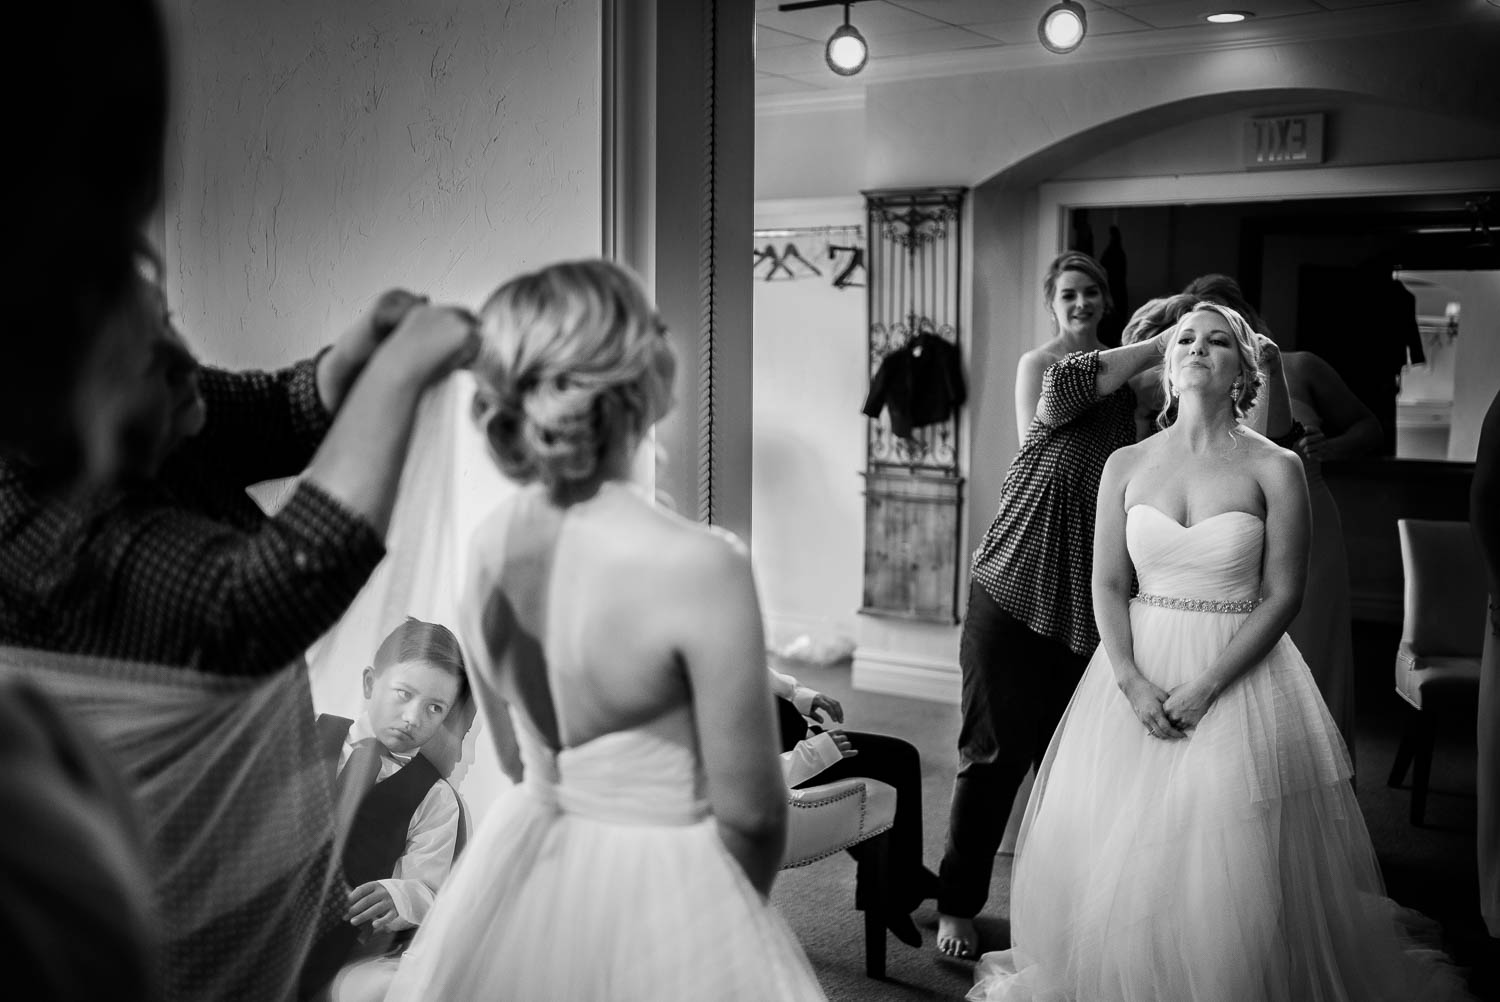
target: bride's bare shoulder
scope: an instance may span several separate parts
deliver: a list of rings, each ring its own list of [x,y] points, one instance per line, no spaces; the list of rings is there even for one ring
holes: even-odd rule
[[[1296,452],[1278,445],[1259,433],[1249,429],[1242,429],[1240,443],[1244,450],[1244,458],[1247,466],[1268,492],[1291,490],[1300,486],[1305,491],[1305,474],[1300,456]]]
[[[1106,469],[1110,469],[1117,473],[1128,473],[1149,462],[1161,452],[1164,443],[1161,435],[1153,435],[1135,443],[1118,448],[1109,457],[1106,462]]]
[[[685,563],[701,569],[722,568],[730,564],[749,562],[749,549],[740,537],[728,529],[691,520],[658,506],[655,510],[662,536],[655,543],[657,553],[675,563]]]
[[[707,525],[679,514],[664,504],[654,503],[644,496],[634,495],[618,510],[620,537],[629,543],[633,557],[646,564],[681,570],[720,566],[735,562],[749,562],[748,548],[738,536],[723,527]]]
[[[1241,443],[1247,447],[1247,454],[1256,461],[1274,467],[1294,467],[1300,471],[1301,467],[1300,457],[1292,450],[1278,445],[1264,435],[1246,426],[1241,426],[1237,433]]]

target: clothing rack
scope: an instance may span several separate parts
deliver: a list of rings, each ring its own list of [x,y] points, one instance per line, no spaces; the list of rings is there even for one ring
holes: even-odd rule
[[[820,236],[830,236],[836,234],[847,237],[851,235],[859,240],[864,238],[864,226],[860,224],[840,224],[838,225],[825,225],[758,229],[754,230],[753,236],[756,240],[774,238]]]
[[[860,224],[828,224],[822,225],[764,228],[754,230],[753,269],[759,269],[769,261],[771,267],[763,274],[756,272],[755,277],[765,281],[801,279],[824,276],[823,270],[812,261],[820,258],[834,263],[832,282],[837,289],[865,288],[867,274],[865,228]]]

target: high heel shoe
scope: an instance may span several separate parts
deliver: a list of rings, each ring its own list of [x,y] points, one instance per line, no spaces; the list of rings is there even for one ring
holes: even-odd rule
[[[920,947],[922,943],[921,935],[910,915],[903,913],[887,913],[884,917],[884,922],[888,930],[901,942],[911,947]]]

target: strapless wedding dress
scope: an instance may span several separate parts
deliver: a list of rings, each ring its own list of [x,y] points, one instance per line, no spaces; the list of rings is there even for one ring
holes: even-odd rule
[[[608,1000],[821,1000],[825,998],[798,942],[775,910],[753,888],[722,844],[704,796],[704,779],[688,705],[642,725],[606,734],[575,747],[553,752],[516,715],[526,777],[491,807],[405,957],[386,1000],[548,1002]]]
[[[1464,997],[1455,971],[1432,951],[1417,949],[1402,931],[1409,916],[1386,897],[1371,843],[1352,789],[1348,754],[1307,666],[1284,635],[1266,657],[1225,690],[1186,740],[1151,738],[1119,689],[1103,647],[1096,652],[1051,743],[1023,822],[1011,896],[1012,949],[982,957],[970,999],[1061,1002],[1388,1001]],[[1250,512],[1228,511],[1186,527],[1147,504],[1127,511],[1127,543],[1142,594],[1130,603],[1130,618],[1136,663],[1146,677],[1168,692],[1210,666],[1249,615],[1259,593],[1265,524]]]

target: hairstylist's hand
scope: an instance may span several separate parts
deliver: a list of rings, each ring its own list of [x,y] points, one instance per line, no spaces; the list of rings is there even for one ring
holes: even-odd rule
[[[1153,337],[1149,339],[1158,356],[1164,358],[1177,331],[1177,324],[1173,323],[1165,327]]]
[[[477,354],[480,342],[475,318],[467,311],[457,307],[421,304],[408,311],[397,328],[380,348],[372,361],[372,367],[379,366],[388,377],[423,388],[469,364]]]
[[[1281,350],[1275,341],[1265,335],[1257,334],[1259,364],[1266,376],[1273,377],[1280,371],[1282,364]]]
[[[1323,460],[1328,458],[1326,447],[1327,438],[1320,429],[1310,429],[1294,445],[1294,449],[1303,459]]]
[[[392,289],[381,294],[372,305],[334,344],[318,361],[317,380],[320,397],[328,413],[336,413],[351,386],[379,347],[396,329],[413,308],[427,302],[427,297],[402,289]]]

